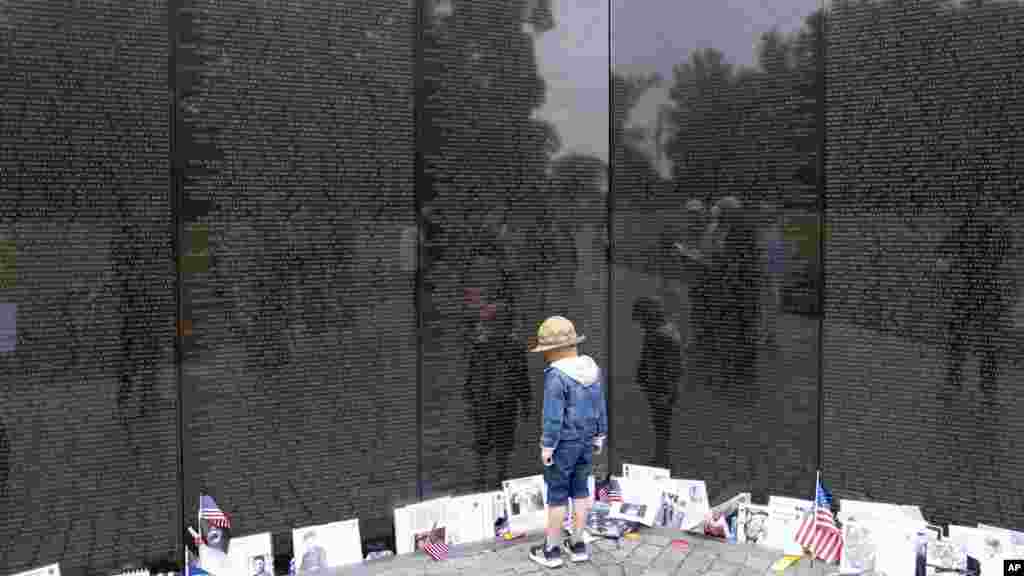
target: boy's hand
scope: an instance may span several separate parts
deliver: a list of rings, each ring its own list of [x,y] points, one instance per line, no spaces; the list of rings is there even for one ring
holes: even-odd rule
[[[554,449],[546,448],[542,448],[542,462],[545,467],[549,466],[553,464],[553,455]]]
[[[596,455],[600,455],[603,449],[604,437],[597,437],[593,439],[593,453]]]

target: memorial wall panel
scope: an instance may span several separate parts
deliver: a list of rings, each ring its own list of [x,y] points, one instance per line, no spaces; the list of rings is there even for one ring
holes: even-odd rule
[[[815,236],[820,109],[817,46],[819,18],[814,1],[788,2],[785,10],[750,4],[738,11],[692,2],[639,10],[627,1],[612,3],[613,59],[614,248],[613,433],[616,460],[670,467],[676,477],[707,479],[711,494],[752,490],[757,498],[769,493],[797,495],[811,489],[817,456],[818,278]]]
[[[605,216],[602,183],[605,179],[607,99],[607,26],[586,25],[594,15],[602,19],[607,9],[579,7],[569,2],[484,0],[435,3],[425,20],[422,133],[418,144],[424,168],[418,189],[424,236],[422,299],[423,347],[423,496],[499,489],[502,479],[539,474],[543,359],[527,354],[527,343],[545,317],[558,314],[569,317],[588,338],[581,350],[604,362],[606,273],[602,244]],[[566,48],[566,37],[575,39],[575,47]]]
[[[1024,35],[1024,7],[1018,2],[953,3],[937,2],[886,2],[834,4],[827,33],[827,168],[828,238],[826,266],[824,469],[835,486],[878,500],[920,505],[931,522],[1020,526],[1024,512],[1020,440],[1024,423],[1016,400],[1024,377],[1020,364],[1024,331],[1021,310],[1021,176],[1023,172],[1024,67],[1019,54]]]
[[[186,513],[193,517],[200,492],[210,494],[233,519],[233,535],[272,531],[277,554],[291,551],[291,528],[359,518],[364,537],[390,536],[389,513],[398,500],[415,498],[417,468],[415,278],[401,252],[403,234],[414,225],[413,11],[408,2],[301,2],[287,1],[197,2],[192,20],[180,23],[193,42],[179,45],[181,52],[194,49],[201,69],[193,90],[182,89],[177,152],[182,159],[182,199],[183,321],[188,327],[182,382],[188,427],[185,463]]]
[[[58,562],[71,574],[104,571],[129,560],[167,560],[175,552],[179,524],[176,383],[173,359],[175,299],[167,150],[168,128],[166,4],[159,1],[123,3],[66,3],[11,1],[0,7],[1,89],[4,107],[0,143],[0,564],[7,573]]]

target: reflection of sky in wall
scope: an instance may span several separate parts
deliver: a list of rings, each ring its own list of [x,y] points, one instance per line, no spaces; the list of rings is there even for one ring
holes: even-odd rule
[[[612,0],[613,52],[612,61],[617,70],[629,73],[660,73],[666,81],[665,85],[651,89],[639,100],[631,115],[630,124],[654,128],[659,108],[668,103],[668,91],[674,66],[686,60],[691,52],[697,49],[714,48],[723,52],[727,60],[738,65],[754,65],[759,37],[774,27],[785,33],[796,31],[801,27],[804,18],[818,7],[818,0],[774,0],[768,3],[757,0],[724,0],[715,2],[690,0]],[[663,175],[668,176],[668,164],[660,166]]]
[[[608,132],[609,128],[608,85],[609,48],[608,41],[608,0],[550,0],[558,27],[538,37],[536,47],[538,65],[548,87],[547,99],[538,116],[551,122],[557,127],[563,144],[562,154],[570,152],[594,155],[608,162]]]
[[[614,50],[611,60],[618,69],[641,72],[657,71],[670,80],[673,66],[685,60],[693,49],[712,47],[723,51],[731,62],[749,65],[754,63],[756,42],[760,35],[774,26],[785,32],[797,31],[805,16],[815,9],[818,0],[774,0],[768,3],[757,0],[727,0],[714,2],[689,0],[551,0],[558,27],[538,38],[537,54],[541,72],[548,85],[547,103],[538,115],[556,124],[563,141],[563,153],[572,151],[593,154],[607,161],[608,113],[608,82],[607,69],[610,49]],[[651,90],[638,104],[632,122],[653,125],[658,106],[667,102],[667,87]],[[613,48],[608,45],[609,1],[613,30]]]

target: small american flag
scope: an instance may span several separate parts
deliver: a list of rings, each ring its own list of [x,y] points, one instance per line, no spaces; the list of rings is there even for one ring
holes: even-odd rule
[[[423,545],[423,550],[432,558],[438,562],[447,558],[449,551],[449,547],[443,540],[439,541],[435,541],[432,539],[428,539]]]
[[[200,501],[199,520],[207,520],[210,526],[214,526],[222,528],[230,529],[231,526],[229,517],[217,505],[213,498],[207,495],[201,495]]]
[[[807,514],[796,533],[796,542],[803,547],[811,550],[814,556],[828,562],[839,562],[843,544],[842,532],[836,524],[830,508],[832,499],[830,495],[824,487],[819,478],[816,489],[815,511]]]
[[[199,532],[198,532],[190,526],[189,531],[193,539],[193,543],[197,548],[203,544],[205,544],[204,540]]]
[[[563,523],[563,528],[567,531],[571,533],[574,529],[573,516],[573,511],[571,508],[567,508],[565,519]]]
[[[607,501],[609,491],[607,483],[603,483],[598,489],[597,494],[597,500],[602,501]]]
[[[607,487],[607,501],[611,503],[616,502],[622,502],[622,496],[620,488],[618,482],[614,480],[609,480]]]
[[[293,556],[290,560],[289,567],[289,573],[288,571],[289,576],[295,576],[296,574],[296,564],[295,559]]]

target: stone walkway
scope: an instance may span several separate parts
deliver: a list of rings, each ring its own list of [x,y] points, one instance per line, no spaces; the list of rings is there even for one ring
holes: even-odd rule
[[[542,539],[539,535],[512,543],[490,542],[453,549],[448,561],[436,562],[421,553],[379,560],[337,571],[336,576],[386,576],[412,575],[439,576],[473,575],[502,576],[544,574],[611,576],[777,576],[770,566],[783,555],[750,545],[730,544],[689,534],[663,529],[647,529],[642,532],[639,539],[622,541],[600,540],[592,544],[592,557],[589,562],[574,564],[567,561],[560,569],[546,569],[532,562],[528,556],[528,549]],[[784,576],[821,576],[838,572],[838,566],[801,560],[783,572]],[[671,545],[672,539],[685,539],[689,543],[685,550],[678,550]]]

